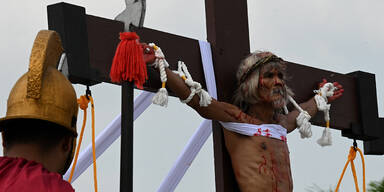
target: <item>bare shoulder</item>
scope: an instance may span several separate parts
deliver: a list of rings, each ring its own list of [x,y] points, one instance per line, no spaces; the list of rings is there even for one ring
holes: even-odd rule
[[[279,114],[277,120],[278,118],[278,124],[285,128],[286,129],[288,129],[289,125],[288,127],[288,119],[287,115],[281,114]]]
[[[241,109],[234,105],[233,104],[225,103],[225,109],[226,113],[227,113],[235,119],[234,123],[235,122],[243,123],[254,124],[259,125],[263,123],[263,122],[256,117],[253,117],[242,111]]]

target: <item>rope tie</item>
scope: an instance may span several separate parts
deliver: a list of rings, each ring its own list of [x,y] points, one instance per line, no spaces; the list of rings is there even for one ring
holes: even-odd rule
[[[165,59],[165,57],[160,47],[157,46],[153,43],[148,44],[154,49],[156,59],[152,67],[159,68],[160,77],[162,84],[162,86],[155,95],[152,100],[153,103],[162,106],[167,106],[168,102],[168,93],[166,87],[167,76],[166,74],[165,67],[169,67],[168,63]],[[185,82],[190,88],[191,93],[185,100],[181,100],[182,103],[186,103],[190,102],[194,95],[197,94],[200,98],[200,103],[199,101],[200,106],[208,106],[211,102],[212,99],[208,92],[202,89],[202,87],[200,83],[193,81],[192,77],[189,72],[184,62],[180,61],[178,63],[178,72],[173,71],[179,75]]]
[[[365,181],[365,163],[362,151],[356,146],[356,143],[355,146],[351,146],[349,151],[348,158],[348,159],[344,167],[341,175],[336,188],[335,191],[336,192],[337,192],[339,188],[345,172],[347,167],[350,162],[351,164],[351,169],[352,171],[355,184],[356,191],[359,192],[358,182],[357,179],[355,166],[353,162],[356,156],[356,151],[358,151],[360,155],[362,160],[363,178],[363,192],[366,192]]]
[[[176,73],[180,74],[179,75],[185,82],[190,88],[191,93],[190,94],[186,99],[180,101],[183,103],[189,103],[192,99],[195,94],[197,94],[200,98],[200,103],[199,101],[200,106],[206,107],[211,103],[212,99],[208,92],[203,89],[202,88],[201,84],[195,81],[193,81],[193,79],[188,70],[187,67],[184,62],[180,61],[178,63],[178,70]]]
[[[316,104],[319,111],[323,111],[324,115],[324,118],[326,122],[326,126],[323,131],[321,138],[318,139],[317,142],[320,146],[328,146],[332,144],[332,140],[331,133],[329,129],[330,125],[330,115],[329,113],[331,105],[327,103],[328,101],[327,97],[329,97],[333,96],[334,92],[337,88],[332,84],[334,83],[327,83],[318,90],[314,90],[315,94],[316,92],[315,98]]]
[[[291,96],[288,96],[289,101],[293,104],[296,109],[300,112],[297,118],[296,119],[296,124],[298,125],[301,138],[309,138],[312,136],[311,123],[309,122],[311,118],[311,117],[308,112],[302,109]]]
[[[96,164],[95,135],[95,119],[94,102],[89,90],[88,90],[87,89],[87,95],[82,95],[78,100],[77,98],[77,102],[81,110],[83,110],[83,114],[84,114],[83,118],[83,122],[79,139],[79,143],[76,149],[75,157],[74,160],[70,175],[68,181],[70,184],[72,180],[72,179],[76,166],[80,149],[82,142],[85,127],[87,118],[87,110],[89,102],[91,102],[92,125],[92,144],[93,162],[94,180],[94,184],[95,192],[97,192],[97,175]],[[88,92],[88,91],[89,91],[89,95]]]
[[[169,67],[169,65],[165,59],[165,57],[161,49],[153,43],[150,43],[149,46],[150,46],[154,49],[155,53],[155,57],[156,57],[155,61],[153,65],[155,68],[159,68],[161,83],[162,81],[162,86],[155,95],[152,100],[153,103],[158,105],[166,107],[168,103],[168,93],[166,88],[167,77],[165,69],[165,67]]]
[[[79,99],[77,99],[77,102],[80,108],[80,109],[84,111],[85,114],[88,107],[88,103],[90,102],[85,95],[81,95]],[[85,117],[86,119],[86,116]]]

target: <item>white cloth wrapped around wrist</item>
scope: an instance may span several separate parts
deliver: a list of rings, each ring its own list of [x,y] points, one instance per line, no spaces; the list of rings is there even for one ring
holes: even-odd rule
[[[176,73],[181,77],[185,79],[185,82],[190,88],[191,93],[190,94],[186,99],[180,101],[183,103],[189,103],[192,99],[195,94],[197,94],[200,98],[199,106],[206,107],[211,103],[212,99],[208,92],[203,89],[202,88],[201,84],[195,81],[193,81],[192,77],[189,72],[184,62],[180,61],[178,63],[178,71],[173,71]]]

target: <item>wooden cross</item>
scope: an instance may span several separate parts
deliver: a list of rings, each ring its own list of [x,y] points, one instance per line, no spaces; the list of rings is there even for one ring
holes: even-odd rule
[[[322,78],[340,82],[345,90],[342,98],[334,102],[330,112],[331,116],[331,127],[342,131],[342,135],[354,139],[364,140],[364,154],[371,154],[380,155],[384,154],[384,118],[379,118],[378,113],[375,80],[375,75],[359,71],[347,74],[343,74],[314,68],[294,63],[288,62],[287,72],[292,76],[288,83],[295,93],[295,98],[298,103],[305,101],[314,95],[311,90],[316,89],[319,82]],[[67,75],[72,83],[78,83],[90,86],[102,82],[110,83],[109,74],[110,68],[116,47],[119,41],[118,37],[120,32],[124,31],[124,23],[117,21],[85,14],[85,8],[64,3],[59,3],[48,6],[48,19],[49,29],[58,31],[61,36],[68,61]],[[247,0],[232,1],[228,0],[205,0],[207,33],[207,40],[211,45],[217,86],[218,100],[230,102],[231,98],[236,86],[235,72],[240,60],[250,53],[249,42]],[[200,54],[198,41],[196,40],[167,33],[147,28],[137,28],[132,26],[130,30],[138,33],[143,42],[154,42],[160,46],[166,55],[171,68],[176,69],[177,60],[181,59],[187,64],[190,72],[194,79],[206,87]],[[132,191],[133,151],[133,83],[123,82],[122,87],[122,117],[121,150],[121,162],[120,191]],[[222,127],[215,121],[213,129],[216,191],[238,191],[229,156],[224,144]],[[159,75],[154,69],[148,69],[149,80],[145,85],[145,90],[155,92],[160,86]],[[319,114],[310,120],[314,125],[324,126],[323,114]]]

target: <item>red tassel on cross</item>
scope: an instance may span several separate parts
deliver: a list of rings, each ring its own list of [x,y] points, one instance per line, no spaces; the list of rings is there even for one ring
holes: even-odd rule
[[[147,73],[146,64],[144,61],[143,53],[143,49],[139,42],[139,36],[134,32],[124,32],[120,34],[120,42],[116,50],[112,65],[110,72],[110,77],[112,82],[119,83],[123,81],[130,81],[134,80],[136,87],[143,90],[143,85],[147,78]]]

